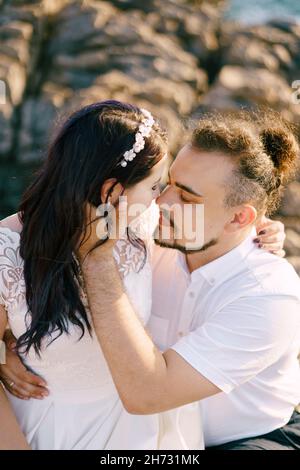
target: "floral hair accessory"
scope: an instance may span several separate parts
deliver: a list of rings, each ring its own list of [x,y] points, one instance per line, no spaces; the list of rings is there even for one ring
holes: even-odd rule
[[[128,163],[134,159],[137,155],[145,146],[145,138],[149,136],[151,132],[154,123],[154,119],[152,115],[149,111],[145,109],[141,109],[141,111],[144,116],[141,123],[135,136],[135,142],[132,148],[123,154],[123,158],[120,164],[122,167],[126,167]]]

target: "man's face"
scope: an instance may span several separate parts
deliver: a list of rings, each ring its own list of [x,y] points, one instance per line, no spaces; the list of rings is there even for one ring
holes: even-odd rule
[[[187,144],[178,154],[176,159],[170,168],[168,185],[156,201],[160,208],[161,215],[158,228],[155,234],[156,243],[166,247],[175,248],[185,252],[191,252],[202,251],[218,242],[224,233],[224,228],[232,216],[232,212],[224,206],[226,190],[225,182],[230,176],[234,167],[229,158],[220,154],[203,152]]]

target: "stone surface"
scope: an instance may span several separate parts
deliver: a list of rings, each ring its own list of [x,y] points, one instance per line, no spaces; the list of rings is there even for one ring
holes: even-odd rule
[[[300,234],[296,231],[291,229],[287,229],[286,231],[285,250],[288,256],[299,256],[300,258]]]
[[[286,190],[282,206],[281,207],[281,211],[282,215],[289,216],[300,216],[300,182],[296,181],[292,182]]]
[[[299,276],[300,276],[300,256],[292,256],[287,258],[287,260],[292,264]],[[299,408],[300,410],[300,407]]]
[[[23,0],[0,1],[0,79],[5,86],[5,102],[0,98],[0,192],[1,198],[0,217],[13,211],[21,186],[15,178],[18,170],[22,179],[22,168],[39,160],[48,141],[54,122],[61,115],[90,102],[110,98],[131,101],[148,108],[159,117],[169,130],[170,149],[173,156],[185,139],[184,122],[205,109],[228,109],[256,104],[270,106],[282,112],[288,118],[300,123],[300,103],[296,104],[292,98],[292,83],[300,78],[300,24],[277,20],[264,25],[244,26],[222,19],[223,1],[153,0],[145,2],[134,0]],[[294,263],[299,263],[298,247],[300,228],[300,178],[286,190],[283,203],[278,214],[288,226],[287,251]]]

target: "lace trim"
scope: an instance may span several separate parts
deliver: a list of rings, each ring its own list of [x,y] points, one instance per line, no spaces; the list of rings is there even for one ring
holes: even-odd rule
[[[136,247],[127,239],[122,239],[117,241],[114,247],[113,252],[114,257],[116,262],[118,266],[118,269],[122,277],[123,278],[130,274],[130,272],[138,273],[142,268],[145,262],[145,252],[141,249]]]
[[[24,262],[20,254],[20,233],[13,231],[7,227],[0,227],[0,302],[7,308],[11,308],[22,302],[26,299],[26,286],[24,276]],[[120,274],[123,279],[132,272],[138,273],[143,268],[145,261],[145,251],[135,246],[127,238],[116,241],[113,251],[113,255],[117,264]],[[88,314],[90,313],[87,296],[85,292],[85,284],[79,261],[73,252],[73,256],[78,266],[80,295]]]
[[[24,263],[20,253],[20,233],[13,231],[7,227],[0,227],[0,284],[1,288],[0,299],[6,308],[11,308],[25,300],[26,294],[24,274],[23,267]]]

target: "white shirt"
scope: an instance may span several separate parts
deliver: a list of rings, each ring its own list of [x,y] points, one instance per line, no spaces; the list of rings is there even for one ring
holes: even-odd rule
[[[175,250],[155,247],[153,266],[154,273],[152,314],[147,327],[158,347],[163,351],[171,347],[200,373],[222,390],[219,394],[199,402],[203,413],[204,437],[206,447],[244,438],[264,434],[285,425],[289,420],[294,408],[300,401],[300,375],[297,357],[300,345],[300,280],[293,268],[287,261],[254,246],[255,229],[250,236],[240,245],[223,256],[190,273],[187,268],[184,255]]]

